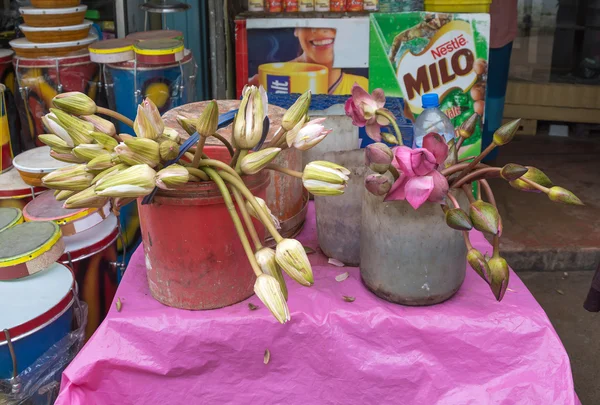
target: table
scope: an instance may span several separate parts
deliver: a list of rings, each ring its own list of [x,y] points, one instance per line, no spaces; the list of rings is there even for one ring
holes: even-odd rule
[[[218,310],[194,312],[165,307],[151,297],[146,281],[143,251],[140,247],[134,255],[117,292],[123,303],[121,312],[117,312],[114,305],[105,320],[63,375],[58,405],[97,404],[398,404],[580,404],[575,394],[569,360],[564,348],[546,315],[518,277],[513,272],[506,296],[501,303],[496,302],[484,281],[469,268],[464,284],[456,296],[445,303],[429,307],[405,307],[386,302],[367,291],[361,282],[358,268],[339,268],[327,264],[327,258],[320,253],[310,254],[316,284],[309,289],[288,281],[291,322],[279,325],[255,296],[236,305]],[[305,245],[317,249],[314,209],[311,205],[305,227],[299,238]],[[476,247],[491,251],[491,247],[481,234],[474,232],[471,237]],[[351,275],[344,282],[337,282],[334,276],[347,271]],[[266,366],[262,360],[266,348],[271,351],[270,361]],[[356,297],[354,302],[344,302],[343,295]],[[261,307],[251,312],[248,302]]]

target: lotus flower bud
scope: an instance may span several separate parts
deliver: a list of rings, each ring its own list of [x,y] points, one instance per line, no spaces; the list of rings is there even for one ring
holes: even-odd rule
[[[57,118],[54,114],[48,113],[42,117],[42,121],[43,125],[47,131],[57,136],[66,142],[68,147],[74,147],[74,143],[71,137],[65,128],[62,127]]]
[[[134,131],[139,138],[146,138],[154,140],[164,132],[164,123],[156,106],[148,97],[138,106],[136,118],[134,122]]]
[[[51,147],[64,148],[69,148],[68,144],[61,138],[56,135],[52,134],[40,134],[42,135],[38,135],[38,139],[43,143]]]
[[[163,132],[161,136],[161,138],[170,140],[178,144],[181,143],[181,138],[176,129],[168,127],[165,127]]]
[[[389,167],[392,162],[394,155],[390,148],[386,145],[382,143],[378,142],[367,146],[365,149],[365,164],[372,170],[376,172],[381,174],[386,173],[389,169]]]
[[[286,140],[289,147],[294,147],[299,150],[305,151],[310,149],[322,141],[333,130],[327,129],[321,124],[325,121],[325,118],[318,118],[306,123],[300,122],[290,131],[286,135]]]
[[[244,94],[240,105],[239,110],[234,119],[232,137],[237,147],[247,150],[254,148],[260,142],[263,132],[263,122],[267,114],[268,103],[266,93],[263,87],[256,88],[255,86],[249,86],[244,89]]]
[[[73,148],[69,147],[59,147],[55,146],[50,148],[57,153],[62,154],[72,154],[72,152]]]
[[[80,164],[78,165],[68,166],[56,170],[43,177],[42,181],[46,187],[54,189],[80,191],[90,186],[94,176],[86,171],[86,164]]]
[[[116,165],[119,160],[116,154],[107,153],[98,156],[95,158],[89,161],[86,167],[88,171],[93,171],[104,170],[112,167]]]
[[[141,197],[147,195],[154,189],[156,172],[151,168],[144,164],[133,166],[121,172],[111,175],[100,182],[96,183],[96,194],[108,197]]]
[[[138,138],[129,134],[123,133],[119,134],[119,136],[121,140],[121,142],[128,141],[126,140],[138,139]]]
[[[314,279],[311,266],[305,251],[301,243],[294,239],[283,239],[276,245],[276,260],[280,267],[293,279],[302,285],[309,286],[314,283]]]
[[[508,286],[510,272],[509,271],[509,266],[504,258],[497,256],[493,256],[488,262],[489,274],[489,278],[491,289],[498,302],[502,300]]]
[[[102,145],[96,144],[81,144],[72,149],[72,153],[77,157],[87,162],[89,162],[95,158],[102,155],[107,154],[111,154],[107,150],[102,147]]]
[[[476,249],[472,248],[467,251],[467,261],[476,272],[485,280],[489,283],[490,277],[490,271],[486,260],[483,254]]]
[[[285,131],[289,131],[293,129],[296,125],[300,123],[304,123],[305,119],[309,109],[311,101],[311,93],[309,89],[299,97],[298,97],[294,103],[284,114],[282,120],[281,125]]]
[[[570,205],[584,205],[582,201],[574,194],[568,190],[558,186],[554,186],[549,189],[548,196],[552,201]]]
[[[78,193],[78,191],[64,190],[56,190],[54,194],[56,200],[59,201],[63,201],[74,195]]]
[[[514,137],[519,128],[520,123],[521,119],[516,119],[505,124],[500,127],[496,131],[493,135],[493,143],[499,146],[505,145],[509,143]]]
[[[279,283],[274,277],[266,274],[261,274],[257,279],[254,286],[254,291],[261,301],[271,312],[278,321],[283,324],[290,320],[290,315],[288,307]]]
[[[315,195],[326,196],[343,194],[345,188],[351,172],[342,166],[326,161],[313,161],[306,165],[302,178],[304,186],[308,191]]]
[[[86,115],[95,114],[97,108],[95,102],[89,97],[83,93],[79,92],[69,92],[56,95],[52,101],[55,106],[68,113],[75,115]]]
[[[461,126],[456,130],[457,135],[465,139],[467,139],[471,137],[475,131],[478,122],[480,118],[479,114],[473,113],[467,120],[463,122]]]
[[[109,199],[106,197],[102,197],[98,196],[95,192],[95,186],[92,186],[68,198],[62,206],[67,209],[86,208],[98,208],[103,207],[107,204]]]
[[[263,273],[273,277],[278,281],[282,292],[286,302],[288,298],[288,292],[281,268],[277,265],[276,258],[275,259],[276,254],[274,250],[268,247],[264,247],[255,253],[255,258]]]
[[[102,133],[111,137],[112,139],[116,134],[116,128],[112,122],[99,116],[95,115],[84,115],[80,117],[80,118],[94,125],[94,131],[97,132]]]
[[[180,149],[179,144],[174,141],[170,140],[166,140],[159,144],[159,149],[160,159],[163,161],[169,161],[176,158],[179,154]]]
[[[247,155],[242,159],[241,164],[241,169],[244,174],[249,175],[257,173],[264,168],[278,155],[282,148],[273,148],[267,148]]]
[[[85,144],[89,144],[93,142],[93,138],[89,135],[94,129],[93,124],[87,122],[72,116],[58,109],[51,108],[50,110],[52,114],[49,117],[49,119],[59,123],[68,133],[74,145]]]
[[[459,208],[454,208],[446,210],[445,215],[446,224],[451,228],[457,230],[464,231],[468,231],[472,229],[473,225],[469,217],[465,211]]]
[[[165,190],[169,190],[186,184],[189,180],[189,176],[188,172],[185,167],[177,164],[173,164],[161,170],[156,174],[156,178],[155,182],[157,187]]]
[[[60,151],[52,150],[50,152],[50,156],[56,160],[68,163],[85,163],[85,161],[75,156],[69,150],[67,154]]]
[[[511,163],[505,165],[501,170],[500,174],[503,179],[510,182],[516,180],[526,174],[528,170],[526,167],[516,164]]]
[[[104,170],[100,173],[96,175],[93,179],[91,184],[93,185],[98,184],[104,179],[110,175],[113,174],[117,173],[131,167],[126,164],[122,163],[120,163],[109,168]]]
[[[524,178],[534,182],[542,186],[550,189],[553,185],[552,181],[540,170],[534,167],[530,166],[525,167],[529,170],[518,179],[510,182],[509,184],[513,187],[521,191],[534,192],[540,192],[539,190],[530,185],[526,183],[522,180]]]
[[[382,131],[381,134],[382,138],[386,143],[394,145],[398,145],[398,141],[396,137],[392,134],[390,132],[386,132]]]
[[[118,144],[117,140],[111,136],[98,132],[91,132],[90,135],[95,141],[105,149],[108,151],[113,151],[114,149]]]
[[[267,217],[271,219],[273,224],[276,229],[280,229],[281,227],[278,218],[274,216],[264,200],[256,196],[255,199],[258,204],[263,210],[267,216]],[[259,216],[256,212],[253,205],[246,201],[246,207],[250,215],[258,220],[262,222]]]
[[[372,194],[378,196],[383,196],[387,194],[390,190],[394,182],[389,178],[381,174],[370,174],[365,177],[365,186],[367,190]]]
[[[470,207],[469,215],[473,225],[477,230],[494,234],[498,234],[499,230],[500,217],[498,211],[492,204],[479,200],[471,204]]]
[[[119,145],[115,148],[115,151],[119,156],[122,162],[126,163],[132,166],[136,164],[146,164],[152,168],[156,166],[160,163],[160,148],[158,143],[153,140],[145,138],[134,138],[134,139],[123,141],[127,149],[126,149]]]
[[[181,116],[177,116],[177,121],[182,128],[190,135],[192,135],[196,132],[195,123],[193,119],[188,118]]]
[[[218,128],[219,113],[218,106],[216,101],[212,100],[206,106],[197,120],[195,126],[197,131],[199,135],[205,138],[212,136],[216,132]]]

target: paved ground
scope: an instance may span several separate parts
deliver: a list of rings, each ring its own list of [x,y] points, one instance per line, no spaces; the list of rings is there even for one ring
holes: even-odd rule
[[[582,305],[588,291],[593,273],[600,260],[600,141],[565,138],[553,138],[536,135],[535,137],[520,137],[502,149],[497,162],[500,165],[511,162],[535,166],[545,171],[555,184],[564,186],[574,192],[586,203],[586,207],[569,207],[552,203],[544,195],[518,192],[502,181],[492,182],[504,224],[504,232],[501,251],[545,310],[558,333],[570,356],[577,394],[584,405],[600,405],[600,313],[590,313],[584,310]]]

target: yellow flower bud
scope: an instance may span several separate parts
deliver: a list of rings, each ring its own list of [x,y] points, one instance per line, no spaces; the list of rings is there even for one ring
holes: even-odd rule
[[[173,164],[159,171],[156,175],[156,186],[162,189],[169,190],[181,186],[185,184],[189,181],[189,174],[185,167],[177,164]]]
[[[279,322],[283,324],[290,320],[290,313],[279,283],[274,277],[266,274],[261,274],[257,279],[254,286],[254,290],[257,296],[270,311]]]
[[[309,286],[314,283],[314,279],[311,266],[305,251],[301,243],[294,239],[284,239],[276,245],[276,260],[279,265],[290,277],[302,285]]]
[[[249,175],[257,173],[265,167],[275,158],[276,158],[281,150],[281,148],[267,148],[262,150],[249,154],[244,157],[241,162],[241,169],[244,174]]]
[[[86,115],[95,114],[97,108],[95,102],[89,97],[83,93],[79,92],[69,92],[56,95],[52,101],[55,106],[70,114],[77,115]]]

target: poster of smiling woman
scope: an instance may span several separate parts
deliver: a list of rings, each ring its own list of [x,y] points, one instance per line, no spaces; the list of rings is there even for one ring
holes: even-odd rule
[[[270,19],[250,19],[237,21],[236,38],[237,73],[237,85],[238,95],[245,84],[263,85],[269,93],[286,94],[302,93],[309,89],[314,94],[349,95],[354,82],[368,91],[369,27],[369,17],[357,17],[355,18],[324,18],[306,19],[292,18]]]

